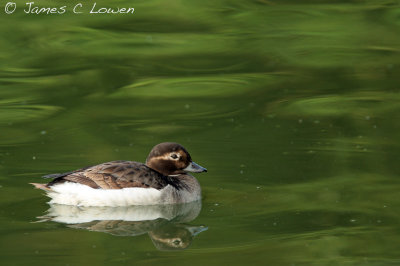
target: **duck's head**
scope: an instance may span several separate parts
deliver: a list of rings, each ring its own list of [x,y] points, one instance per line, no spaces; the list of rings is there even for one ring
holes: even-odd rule
[[[188,172],[205,172],[208,170],[193,162],[190,155],[185,148],[181,145],[177,143],[165,142],[166,143],[161,143],[153,147],[146,160],[146,165],[164,175],[174,175],[185,174]]]

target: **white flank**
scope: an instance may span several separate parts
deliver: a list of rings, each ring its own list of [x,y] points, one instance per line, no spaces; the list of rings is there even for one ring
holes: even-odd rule
[[[80,206],[110,206],[114,207],[119,206],[142,205],[166,204],[171,203],[168,198],[166,203],[164,198],[162,201],[163,190],[167,190],[169,186],[161,190],[159,190],[152,188],[134,188],[112,189],[94,189],[88,186],[76,183],[66,182],[61,184],[52,186],[50,191],[46,194],[53,199],[49,202],[52,204],[60,204]]]

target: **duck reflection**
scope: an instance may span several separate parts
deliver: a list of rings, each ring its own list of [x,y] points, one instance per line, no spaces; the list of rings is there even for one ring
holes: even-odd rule
[[[144,234],[148,234],[156,248],[160,250],[179,250],[186,249],[191,243],[196,235],[208,229],[206,226],[194,226],[186,224],[193,220],[199,215],[201,208],[201,201],[183,204],[165,205],[137,206],[117,207],[85,207],[51,204],[50,208],[45,216],[37,217],[44,221],[52,221],[67,224],[70,228],[83,229],[91,231],[102,232],[118,236],[136,236]]]

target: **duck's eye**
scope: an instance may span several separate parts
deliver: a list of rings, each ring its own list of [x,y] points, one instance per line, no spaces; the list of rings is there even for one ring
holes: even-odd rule
[[[178,155],[176,154],[171,154],[170,158],[171,157],[173,159],[177,159],[178,157]]]
[[[174,245],[178,246],[181,242],[179,239],[175,239],[173,242]]]

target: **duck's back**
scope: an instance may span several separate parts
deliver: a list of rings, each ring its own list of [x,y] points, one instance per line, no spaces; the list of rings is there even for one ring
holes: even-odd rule
[[[153,188],[159,190],[169,185],[168,178],[141,163],[132,161],[114,161],[84,168],[71,172],[60,174],[47,175],[46,177],[55,179],[46,185],[50,188],[66,182],[70,182],[88,186],[97,189],[112,189],[135,188]]]

